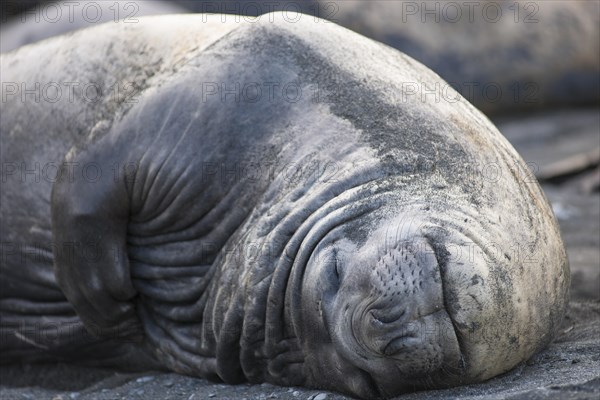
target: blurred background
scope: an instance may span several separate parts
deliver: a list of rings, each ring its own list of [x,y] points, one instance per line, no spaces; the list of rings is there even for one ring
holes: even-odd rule
[[[102,23],[116,23],[120,19],[132,21],[144,15],[201,12],[233,14],[245,19],[273,11],[300,12],[331,21],[391,46],[411,56],[435,71],[468,100],[487,115],[520,153],[539,180],[555,212],[566,244],[572,272],[571,308],[565,322],[564,332],[555,345],[551,367],[571,380],[577,375],[575,366],[599,370],[595,381],[575,387],[575,391],[597,399],[600,395],[600,180],[600,0],[512,1],[508,0],[452,1],[349,0],[265,1],[114,1],[76,1],[55,3],[33,0],[9,1],[0,2],[0,51],[4,53],[46,38]],[[0,372],[0,394],[18,397],[30,393],[16,386],[31,386],[31,379],[52,381],[52,371],[31,369],[27,371],[3,368]],[[194,390],[208,393],[216,388],[197,383]],[[535,381],[536,373],[549,374],[548,365],[542,362],[541,371],[529,371]],[[562,398],[567,392],[559,388],[554,398]],[[453,392],[452,396],[468,397],[468,393]],[[62,376],[73,374],[71,370],[60,369]],[[286,388],[275,397],[286,398]],[[298,392],[306,399],[313,392]],[[51,391],[36,394],[44,396],[58,392]],[[504,380],[496,385],[515,385]],[[82,386],[86,378],[78,377]]]

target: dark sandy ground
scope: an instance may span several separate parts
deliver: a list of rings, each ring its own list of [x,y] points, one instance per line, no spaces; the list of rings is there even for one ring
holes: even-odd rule
[[[600,399],[600,194],[597,190],[590,193],[586,186],[594,172],[587,171],[571,177],[561,184],[543,184],[544,189],[558,217],[570,260],[572,275],[571,301],[568,312],[557,338],[548,348],[508,373],[480,384],[444,390],[415,393],[399,397],[403,400],[416,399]],[[266,384],[229,386],[174,374],[151,372],[140,374],[124,373],[59,364],[0,367],[0,399],[86,399],[184,399],[189,400],[212,399],[288,399],[332,400],[348,398],[334,393],[296,388],[284,388]],[[600,112],[596,110],[554,112],[533,116],[507,118],[496,122],[501,130],[528,162],[533,162],[543,173],[555,162],[600,146]]]

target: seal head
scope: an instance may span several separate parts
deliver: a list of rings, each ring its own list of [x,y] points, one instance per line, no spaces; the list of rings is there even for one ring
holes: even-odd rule
[[[371,234],[362,245],[347,239],[340,233],[356,228],[351,225],[332,234],[319,245],[307,268],[302,291],[302,312],[307,329],[303,333],[306,345],[314,348],[311,353],[318,355],[313,366],[319,371],[312,376],[347,383],[348,391],[364,397],[387,396],[446,381],[448,372],[459,373],[463,364],[458,341],[452,322],[444,303],[442,274],[432,243],[419,231],[397,233],[386,224]]]

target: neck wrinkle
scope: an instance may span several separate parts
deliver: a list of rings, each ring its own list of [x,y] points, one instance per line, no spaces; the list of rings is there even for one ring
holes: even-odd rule
[[[240,341],[241,350],[240,359],[244,373],[250,381],[267,381],[276,383],[287,377],[280,377],[269,365],[277,358],[299,363],[303,356],[298,338],[298,331],[293,327],[289,303],[285,300],[290,297],[289,280],[296,256],[306,236],[317,222],[333,211],[354,200],[350,193],[366,189],[360,187],[382,177],[377,165],[369,165],[334,183],[314,181],[304,183],[304,187],[300,187],[295,190],[289,190],[284,199],[272,199],[272,204],[262,205],[260,209],[278,208],[285,207],[289,203],[287,212],[275,216],[276,221],[267,221],[272,226],[265,235],[265,227],[261,225],[261,220],[256,218],[245,243],[257,238],[262,249],[267,249],[255,260],[254,265],[245,265],[244,276],[239,279],[239,287],[244,293],[244,309],[243,326]],[[304,193],[298,197],[298,192]]]

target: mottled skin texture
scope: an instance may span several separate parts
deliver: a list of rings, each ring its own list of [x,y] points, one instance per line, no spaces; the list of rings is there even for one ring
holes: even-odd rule
[[[232,383],[250,381],[331,389],[364,398],[387,397],[406,391],[482,381],[510,369],[550,342],[563,314],[569,285],[568,265],[555,220],[539,186],[515,151],[482,114],[451,90],[440,101],[420,96],[403,96],[402,83],[413,82],[424,90],[442,79],[404,54],[332,24],[306,17],[292,24],[275,12],[256,23],[223,24],[219,17],[187,16],[149,17],[134,26],[106,25],[19,49],[0,58],[3,82],[89,82],[108,88],[116,82],[135,82],[136,102],[128,102],[121,96],[107,96],[93,103],[64,96],[54,103],[6,94],[0,122],[3,175],[1,201],[3,255],[0,300],[2,362],[60,359],[136,369],[161,368]],[[210,94],[213,82],[218,89],[262,85],[263,93]],[[41,172],[49,162],[64,166],[61,179],[49,179]],[[23,161],[29,170],[40,164],[39,183],[19,170]],[[280,89],[291,82],[302,89],[301,97],[289,92]]]

